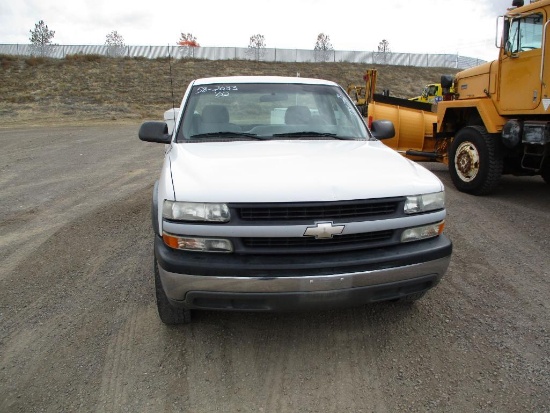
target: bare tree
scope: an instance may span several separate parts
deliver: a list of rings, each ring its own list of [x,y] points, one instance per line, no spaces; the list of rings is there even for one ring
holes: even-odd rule
[[[332,45],[330,41],[330,37],[324,33],[320,33],[317,37],[316,43],[314,48],[315,54],[315,60],[324,62],[329,60],[334,54],[334,50]]]
[[[377,59],[378,63],[387,63],[389,56],[391,52],[390,48],[389,41],[385,39],[383,39],[378,45],[378,50]]]
[[[261,57],[263,57],[265,53],[265,49],[266,45],[264,36],[260,34],[257,34],[250,37],[250,42],[249,42],[247,54],[253,56],[254,60],[259,61]]]
[[[110,56],[117,57],[123,56],[125,52],[125,46],[123,37],[116,31],[114,30],[106,35],[106,39],[105,44],[108,48],[108,53]]]
[[[379,43],[378,48],[378,52],[386,53],[390,53],[391,52],[389,44],[389,41],[385,39],[384,39]]]
[[[180,38],[177,43],[181,52],[183,56],[181,57],[194,57],[195,48],[200,47],[200,45],[197,41],[196,37],[189,33],[182,33],[180,34]]]
[[[55,34],[55,31],[49,29],[42,19],[35,25],[34,30],[30,30],[31,35],[29,39],[33,50],[33,53],[36,52],[43,57],[47,55],[50,46],[54,46],[52,40]]]

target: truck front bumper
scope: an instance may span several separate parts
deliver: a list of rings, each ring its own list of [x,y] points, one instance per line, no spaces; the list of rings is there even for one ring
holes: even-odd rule
[[[189,253],[173,250],[165,246],[161,238],[156,237],[155,254],[163,287],[171,304],[191,309],[209,309],[263,311],[280,311],[351,306],[372,302],[390,300],[425,291],[435,286],[446,271],[450,261],[452,244],[444,235],[433,239],[414,243],[402,244],[389,249],[310,256],[237,256],[226,254]]]

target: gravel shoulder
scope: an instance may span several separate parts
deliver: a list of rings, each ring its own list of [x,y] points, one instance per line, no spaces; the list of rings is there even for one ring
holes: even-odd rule
[[[163,145],[141,143],[137,138],[138,122],[0,129],[0,388],[0,412],[218,412],[550,412],[550,348],[549,257],[550,187],[539,177],[504,177],[498,190],[491,196],[474,197],[455,191],[444,165],[425,164],[443,180],[447,189],[448,215],[446,232],[455,245],[450,269],[440,284],[415,305],[380,304],[334,311],[274,314],[201,312],[190,326],[167,328],[157,319],[152,273],[152,234],[149,215],[151,191],[162,162]]]

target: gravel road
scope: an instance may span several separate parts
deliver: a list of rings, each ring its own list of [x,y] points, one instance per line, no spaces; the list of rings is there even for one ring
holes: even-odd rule
[[[497,193],[487,197],[473,197],[455,191],[444,165],[426,165],[446,183],[448,206],[447,233],[455,245],[450,269],[440,284],[415,305],[382,304],[324,312],[272,314],[201,312],[190,326],[167,328],[157,318],[152,273],[152,232],[149,219],[150,195],[162,161],[163,145],[141,143],[137,137],[138,124],[114,124],[0,130],[0,412],[398,412],[550,412],[550,243],[550,187],[539,178],[504,177]]]

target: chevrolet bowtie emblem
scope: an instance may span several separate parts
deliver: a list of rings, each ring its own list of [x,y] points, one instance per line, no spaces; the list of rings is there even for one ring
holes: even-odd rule
[[[304,236],[312,236],[318,239],[326,239],[331,238],[335,235],[340,235],[343,231],[345,227],[344,225],[333,225],[333,222],[318,222],[315,226],[307,227],[306,232],[305,230]]]

